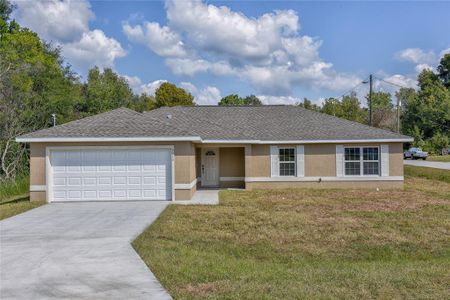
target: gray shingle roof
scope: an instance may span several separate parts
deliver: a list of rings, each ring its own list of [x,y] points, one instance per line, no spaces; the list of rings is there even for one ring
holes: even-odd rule
[[[143,113],[139,113],[125,108],[120,108],[115,110],[21,136],[21,138],[83,137],[198,137],[204,140],[247,140],[270,141],[333,140],[409,139],[409,137],[384,130],[349,121],[295,106],[281,106],[223,107],[219,106],[165,107]]]

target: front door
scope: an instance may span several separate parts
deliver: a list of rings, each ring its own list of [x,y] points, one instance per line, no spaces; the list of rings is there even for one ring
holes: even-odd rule
[[[219,186],[219,148],[202,148],[202,155],[201,176],[201,180],[202,186],[206,187]]]

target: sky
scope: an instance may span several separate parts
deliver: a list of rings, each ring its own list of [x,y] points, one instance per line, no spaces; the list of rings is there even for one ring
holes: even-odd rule
[[[45,40],[61,47],[63,56],[84,81],[89,69],[96,65],[101,68],[109,67],[126,78],[135,92],[153,94],[162,82],[168,81],[184,88],[194,95],[197,104],[215,104],[227,94],[256,95],[266,104],[292,104],[307,98],[318,104],[328,97],[339,97],[351,91],[356,91],[362,100],[369,86],[361,83],[371,74],[375,75],[374,90],[395,93],[397,86],[416,87],[417,74],[425,68],[435,69],[442,54],[450,52],[450,2],[414,1],[410,2],[370,1],[208,1],[196,0],[138,1],[99,1],[77,0],[24,1],[12,0],[16,7],[13,17],[22,25],[36,32]]]

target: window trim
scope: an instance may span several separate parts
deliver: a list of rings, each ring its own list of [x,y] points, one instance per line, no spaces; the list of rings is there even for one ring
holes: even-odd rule
[[[343,177],[381,177],[381,151],[380,146],[360,146],[356,145],[354,146],[344,146],[343,149],[343,159],[342,163],[343,171]],[[347,175],[346,172],[345,164],[346,162],[359,162],[360,164],[360,174],[358,175]],[[347,161],[345,158],[345,149],[347,149],[348,148],[359,148],[360,150],[360,156],[359,160],[349,160]],[[364,175],[364,162],[378,162],[378,174],[374,174]],[[377,148],[378,150],[378,160],[364,160],[364,148]]]
[[[278,155],[277,153],[278,159],[278,177],[288,178],[293,177],[297,177],[297,158],[296,147],[278,147]],[[292,161],[285,162],[287,161],[281,161],[280,158],[280,150],[282,150],[283,149],[288,149],[293,150],[294,154],[294,160],[291,162]],[[282,163],[293,163],[294,165],[294,175],[281,175],[281,165]]]

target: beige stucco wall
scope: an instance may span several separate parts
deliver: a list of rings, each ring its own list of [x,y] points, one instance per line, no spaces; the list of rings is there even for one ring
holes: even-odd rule
[[[304,146],[305,160],[305,176],[317,177],[318,176],[336,176],[336,144],[308,144]]]
[[[246,172],[246,177],[269,177],[271,168],[270,155],[270,145],[251,145],[251,153],[250,155],[251,159],[249,165],[248,172]]]
[[[190,142],[119,142],[91,143],[30,143],[30,185],[46,185],[46,165],[45,161],[46,151],[46,147],[67,146],[128,146],[151,145],[174,145],[175,165],[174,164],[175,172],[175,184],[189,184],[196,179],[195,156],[195,146]],[[45,192],[30,192],[30,200],[35,201],[45,199]],[[187,192],[178,192],[179,195],[183,194],[183,200],[187,200],[184,196],[188,193],[193,194],[192,189],[190,190],[182,190]],[[177,190],[175,190],[175,197],[177,197]]]
[[[403,161],[403,144],[401,143],[390,143],[389,146],[389,175],[392,176],[403,176],[404,174]]]
[[[190,189],[175,189],[175,200],[191,200],[192,196],[193,196],[197,189],[195,185]]]
[[[305,177],[331,177],[336,176],[336,144],[305,144]],[[252,145],[250,168],[246,175],[248,177],[270,177],[270,172],[271,168],[270,163],[270,145]],[[403,143],[387,143],[389,146],[389,176],[403,176]],[[363,144],[359,143],[354,145],[373,146],[379,146],[382,144]],[[345,144],[345,146],[350,146],[353,144]]]
[[[220,177],[244,177],[245,175],[244,147],[228,147],[226,148],[220,148],[220,152],[219,159],[220,160],[219,167],[219,173]]]
[[[243,178],[245,177],[245,162],[244,147],[227,147],[223,148],[220,148],[220,152],[219,159],[220,160],[219,167],[219,177],[242,177],[242,180],[224,181],[220,180],[220,187],[225,188],[243,188],[245,185]]]

